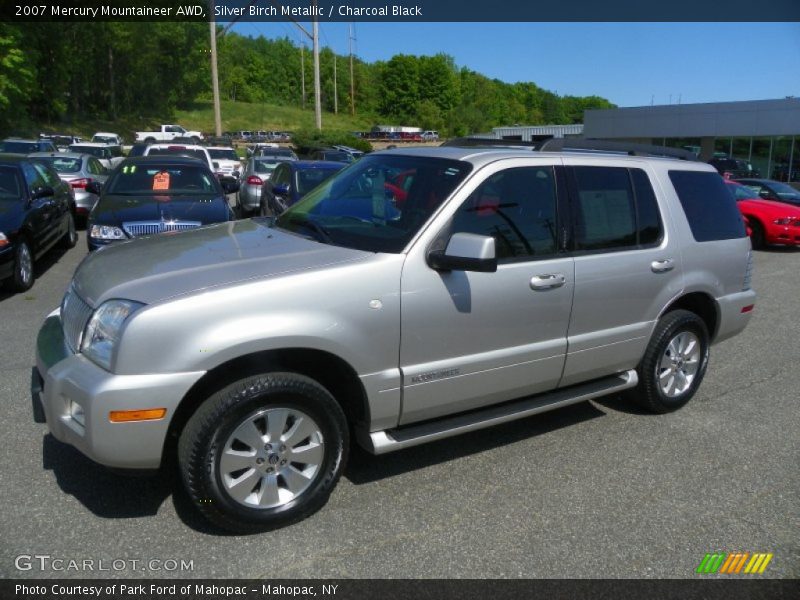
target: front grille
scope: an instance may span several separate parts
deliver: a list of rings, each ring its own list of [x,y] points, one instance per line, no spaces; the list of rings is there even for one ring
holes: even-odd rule
[[[151,235],[165,232],[186,230],[200,227],[202,223],[198,221],[137,221],[135,222],[126,222],[122,223],[123,229],[128,235],[133,237],[145,235]]]
[[[93,312],[93,308],[79,297],[71,286],[62,300],[61,313],[62,326],[66,342],[73,353],[77,352],[80,348],[81,338],[85,328]]]

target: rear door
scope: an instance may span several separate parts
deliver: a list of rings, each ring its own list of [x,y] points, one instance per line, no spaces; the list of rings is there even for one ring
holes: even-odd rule
[[[664,224],[670,216],[659,209],[652,175],[645,161],[615,164],[601,159],[566,158],[572,213],[573,252],[575,263],[575,291],[568,337],[569,348],[561,386],[568,385],[635,367],[641,358],[655,322],[662,309],[680,292],[682,284],[682,263],[677,241],[666,235]]]

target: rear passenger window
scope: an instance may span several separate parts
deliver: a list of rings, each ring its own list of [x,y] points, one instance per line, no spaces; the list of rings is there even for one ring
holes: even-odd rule
[[[465,232],[494,237],[497,257],[500,262],[509,262],[515,260],[526,260],[555,254],[557,250],[556,190],[553,167],[524,167],[503,170],[489,177],[464,202],[453,217],[450,234]]]
[[[659,243],[664,235],[655,194],[644,170],[615,167],[573,167],[577,200],[575,214],[575,248],[579,251],[592,251],[611,250],[649,246]]]
[[[644,246],[656,244],[662,240],[662,226],[656,197],[649,179],[645,172],[640,169],[629,169],[633,181],[636,203],[637,214],[638,244]]]
[[[669,171],[669,175],[689,223],[694,239],[699,242],[740,238],[745,237],[746,234],[742,218],[733,198],[719,174],[705,171]]]

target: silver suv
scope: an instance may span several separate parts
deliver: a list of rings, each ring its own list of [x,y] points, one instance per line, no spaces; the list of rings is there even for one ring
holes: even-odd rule
[[[696,393],[708,365],[709,347],[744,330],[756,298],[750,287],[751,247],[737,209],[720,176],[709,165],[671,159],[522,150],[442,147],[405,149],[370,154],[324,183],[279,217],[252,219],[117,244],[85,258],[59,307],[48,316],[39,334],[33,383],[34,417],[47,423],[53,435],[99,463],[119,468],[154,469],[175,449],[182,478],[198,509],[217,526],[236,531],[268,529],[309,515],[324,504],[346,465],[351,437],[376,455],[482,428],[600,396],[625,392],[656,413],[678,410]]]

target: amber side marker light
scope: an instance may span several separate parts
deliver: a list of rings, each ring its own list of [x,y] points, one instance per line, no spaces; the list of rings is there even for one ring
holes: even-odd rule
[[[137,421],[156,420],[162,419],[166,414],[166,408],[158,408],[154,409],[133,410],[121,411],[110,411],[109,416],[109,420],[116,423]]]

